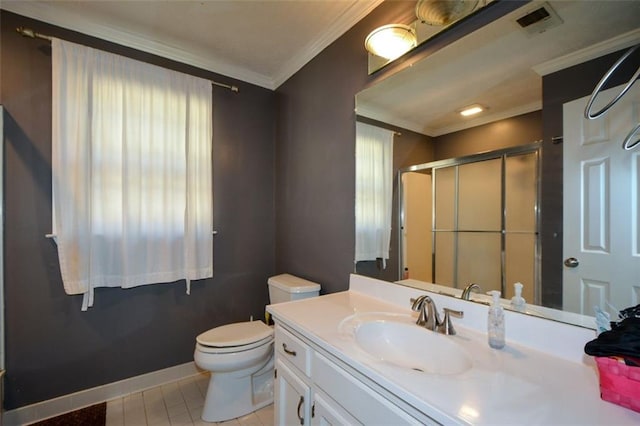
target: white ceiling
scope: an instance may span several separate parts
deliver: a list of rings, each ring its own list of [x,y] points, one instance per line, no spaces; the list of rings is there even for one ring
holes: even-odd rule
[[[58,0],[41,1],[0,0],[0,8],[46,22],[162,56],[271,89],[276,88],[378,5],[383,0],[263,0],[259,1],[237,0],[175,0],[117,1],[88,0],[80,1]],[[31,28],[38,33],[43,31],[37,28]]]
[[[535,36],[528,36],[514,21],[544,2],[535,0],[530,4],[467,36],[405,70],[358,94],[357,99],[358,114],[422,133],[435,136],[536,110],[541,108],[541,80],[540,75],[640,42],[640,1],[579,0],[552,0],[548,2],[564,21],[562,25]],[[87,34],[179,61],[270,89],[276,88],[378,5],[382,0],[96,0],[0,0],[0,8]],[[455,111],[474,102],[489,106],[488,113],[464,119]],[[614,45],[605,45],[595,51],[590,46],[624,33],[628,35]],[[590,48],[575,58],[571,53],[586,48]],[[568,61],[553,62],[568,55]]]
[[[541,109],[542,95],[541,75],[556,71],[632,45],[640,42],[640,1],[583,0],[579,1],[552,0],[548,2],[564,22],[542,33],[531,36],[519,27],[515,20],[541,5],[542,1],[535,1],[478,30],[406,69],[357,95],[357,114],[431,136],[436,136]],[[489,107],[488,111],[477,116],[464,118],[457,113],[461,108],[478,102]],[[617,37],[612,43],[601,42]]]

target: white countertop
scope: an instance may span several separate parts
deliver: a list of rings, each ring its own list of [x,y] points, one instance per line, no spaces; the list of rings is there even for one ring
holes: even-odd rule
[[[589,357],[573,360],[589,339],[582,329],[575,327],[576,335],[567,339],[567,325],[540,319],[544,331],[558,326],[560,333],[553,338],[554,331],[548,332],[550,342],[557,346],[569,341],[571,345],[581,344],[577,351],[572,348],[558,350],[560,356],[519,343],[509,337],[509,320],[513,319],[513,329],[519,332],[531,328],[535,340],[538,324],[515,325],[521,319],[507,315],[507,346],[501,350],[494,350],[488,347],[485,333],[477,331],[487,324],[468,326],[470,321],[478,322],[478,310],[487,309],[480,305],[434,297],[440,311],[444,307],[458,309],[463,305],[465,312],[465,320],[453,320],[458,334],[448,337],[464,348],[473,360],[473,368],[457,375],[440,375],[419,372],[378,361],[361,350],[349,334],[349,317],[358,314],[380,312],[403,314],[408,322],[412,321],[407,295],[424,294],[420,290],[404,288],[379,281],[352,276],[361,282],[359,286],[351,285],[350,290],[314,298],[268,306],[267,310],[280,322],[302,335],[309,341],[333,355],[418,410],[437,421],[445,424],[524,425],[561,425],[580,424],[615,425],[640,424],[640,414],[599,399],[598,374]]]

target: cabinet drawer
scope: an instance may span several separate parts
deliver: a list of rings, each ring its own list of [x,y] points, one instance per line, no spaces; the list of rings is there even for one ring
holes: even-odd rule
[[[349,402],[345,409],[359,422],[366,425],[392,425],[421,424],[417,420],[349,374],[331,361],[316,352],[313,363],[313,375],[315,383],[336,401]]]
[[[277,353],[283,359],[285,359],[301,371],[308,377],[311,375],[311,359],[312,351],[310,347],[299,339],[281,327],[276,325],[275,338],[275,342]]]

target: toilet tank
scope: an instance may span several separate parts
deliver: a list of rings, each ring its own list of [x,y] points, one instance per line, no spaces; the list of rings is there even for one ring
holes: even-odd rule
[[[288,274],[283,274],[271,277],[268,280],[270,303],[273,304],[319,296],[320,285],[314,282],[310,281]]]

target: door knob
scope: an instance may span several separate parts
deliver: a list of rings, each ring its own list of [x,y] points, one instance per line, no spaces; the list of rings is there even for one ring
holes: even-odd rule
[[[564,260],[564,264],[566,267],[573,268],[577,267],[579,264],[579,260],[573,257],[570,257]]]

